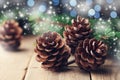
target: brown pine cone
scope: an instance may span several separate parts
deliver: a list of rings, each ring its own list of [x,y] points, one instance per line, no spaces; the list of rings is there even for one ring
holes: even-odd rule
[[[65,42],[58,33],[54,32],[49,32],[45,33],[40,37],[36,40],[36,46],[35,51],[37,54],[37,58],[36,56],[37,61],[42,62],[42,66],[43,68],[51,70],[56,71],[63,68],[63,67],[67,66],[67,62],[69,57],[70,57],[70,49],[65,43]]]
[[[12,50],[10,49],[14,50],[16,49],[20,46],[20,42],[22,35],[21,37],[22,33],[22,30],[19,26],[18,22],[17,22],[13,20],[7,20],[9,21],[5,21],[4,23],[0,28],[0,43],[4,48]]]
[[[88,19],[81,18],[79,15],[77,18],[77,20],[72,20],[73,25],[71,26],[67,26],[66,25],[65,30],[63,34],[67,44],[71,49],[72,52],[70,53],[74,54],[75,52],[75,50],[78,45],[80,40],[83,40],[90,37],[90,35],[92,32],[91,27],[90,29],[90,24],[88,20]]]
[[[107,49],[107,45],[105,45],[102,41],[98,41],[95,39],[86,39],[82,41],[81,40],[77,48],[76,49],[75,57],[75,61],[78,65],[79,67],[85,70],[89,71],[94,70],[104,63],[106,58],[108,47]]]

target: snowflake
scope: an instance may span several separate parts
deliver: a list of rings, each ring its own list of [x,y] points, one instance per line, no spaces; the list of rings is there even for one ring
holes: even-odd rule
[[[9,5],[11,3],[7,1],[6,4]]]
[[[48,10],[47,13],[48,14],[52,14],[53,11],[52,10]]]
[[[53,9],[53,7],[51,6],[48,8]]]
[[[21,5],[19,4],[21,3],[17,3],[17,6]]]
[[[3,6],[4,9],[8,7],[5,3]]]
[[[50,6],[52,3],[52,1],[49,1]]]
[[[19,15],[20,17],[24,17],[24,14],[23,13],[19,11]]]

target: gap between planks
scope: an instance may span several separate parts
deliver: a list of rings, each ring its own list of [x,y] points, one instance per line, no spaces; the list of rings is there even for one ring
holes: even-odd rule
[[[22,80],[26,80],[25,79],[28,69],[29,66],[33,55],[32,54],[28,62],[27,67],[23,70],[25,70],[24,75],[22,79]]]
[[[32,55],[31,55],[26,67],[24,70],[25,71],[23,76],[22,80],[25,80],[26,75],[31,61],[34,54],[34,46],[33,48],[32,46],[33,49],[29,49],[31,50],[32,53],[33,51]],[[27,36],[27,39],[30,39],[28,38],[32,39],[30,37],[32,37],[34,39],[38,38],[36,37],[38,36]],[[33,43],[34,45],[35,40]]]

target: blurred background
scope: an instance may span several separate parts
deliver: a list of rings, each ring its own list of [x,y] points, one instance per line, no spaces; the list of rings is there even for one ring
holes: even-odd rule
[[[119,17],[120,13],[120,7],[119,9],[120,5],[119,6],[120,2],[119,0],[118,0],[0,0],[0,7],[1,13],[5,12],[6,13],[5,11],[9,11],[10,14],[11,10],[12,9],[16,9],[14,8],[18,9],[20,8],[28,12],[32,12],[36,10],[40,12],[51,14],[64,14],[62,13],[68,14],[73,17],[76,17],[74,16],[79,15],[87,17],[101,18],[99,17],[107,18],[111,18],[109,17],[114,18]]]
[[[9,19],[13,19],[17,20],[20,24],[21,27],[23,28],[24,32],[23,34],[26,35],[33,34],[40,34],[39,32],[38,26],[48,26],[48,24],[46,25],[42,24],[44,23],[37,25],[39,24],[35,24],[40,21],[39,20],[43,19],[42,21],[47,21],[49,19],[49,20],[53,19],[56,25],[56,22],[62,22],[66,24],[69,24],[71,20],[71,18],[75,18],[77,15],[81,15],[80,16],[92,19],[101,19],[99,20],[105,19],[109,20],[110,18],[115,19],[120,17],[120,0],[0,0],[0,23],[4,22],[4,21]],[[59,31],[61,29],[57,30],[57,28],[53,30],[55,30]],[[46,20],[46,16],[47,14],[47,20]],[[51,18],[50,16],[55,16]],[[44,27],[47,28],[48,30],[48,27]],[[50,25],[53,26],[53,25],[54,24]],[[57,27],[59,26],[58,24]],[[44,15],[45,13],[46,15]]]

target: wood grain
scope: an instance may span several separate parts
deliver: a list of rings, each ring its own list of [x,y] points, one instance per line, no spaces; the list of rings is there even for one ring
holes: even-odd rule
[[[44,69],[40,67],[42,65],[40,63],[35,60],[35,54],[32,58],[28,71],[26,76],[25,80],[90,80],[90,76],[89,73],[82,71],[77,67],[76,66],[75,64],[69,66],[69,69],[71,69],[65,72],[52,72]]]
[[[12,51],[4,50],[1,46],[0,49],[0,80],[23,80],[25,74],[25,70],[26,71],[30,60],[33,54],[33,49],[34,45],[33,47],[34,38],[26,37],[27,38],[23,38],[22,43],[22,44],[19,49],[18,51]]]

